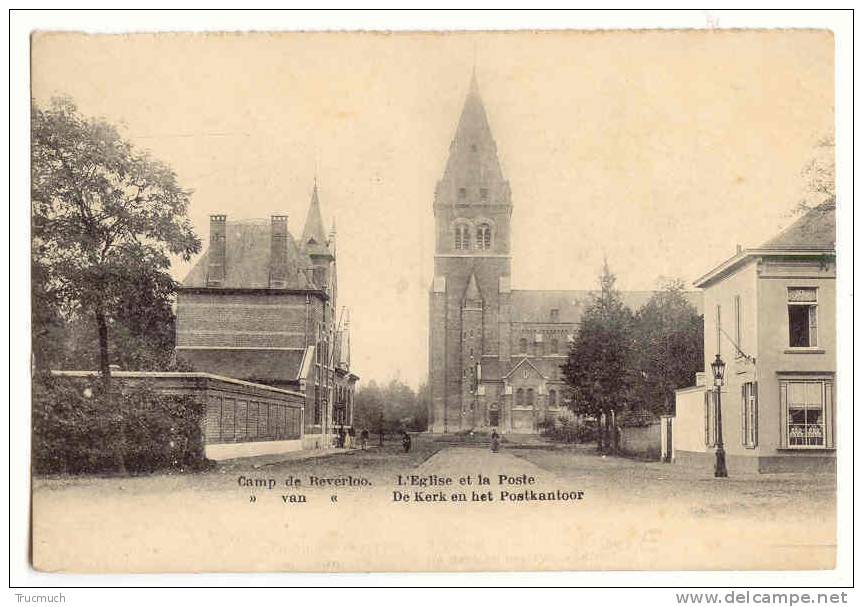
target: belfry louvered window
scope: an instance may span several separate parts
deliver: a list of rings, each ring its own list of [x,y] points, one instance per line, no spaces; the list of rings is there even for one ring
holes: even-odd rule
[[[477,248],[484,249],[491,249],[491,227],[487,224],[480,224],[477,228]]]
[[[464,225],[457,225],[454,232],[455,236],[455,249],[462,250],[470,249],[471,238],[469,226]]]

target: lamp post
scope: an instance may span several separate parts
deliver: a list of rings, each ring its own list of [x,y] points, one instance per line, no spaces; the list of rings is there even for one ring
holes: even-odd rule
[[[716,459],[715,463],[714,476],[718,478],[724,478],[728,476],[725,458],[725,454],[722,427],[721,404],[721,389],[726,365],[717,352],[715,360],[711,364],[716,392],[716,422],[717,426],[716,439]]]

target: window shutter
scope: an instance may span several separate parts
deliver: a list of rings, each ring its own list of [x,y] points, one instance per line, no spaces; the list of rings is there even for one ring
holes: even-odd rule
[[[834,448],[834,438],[833,425],[834,413],[833,390],[833,382],[829,381],[824,381],[824,408],[825,430],[825,447],[830,448]]]
[[[817,306],[813,305],[809,307],[809,326],[810,336],[809,345],[813,347],[818,346],[817,331]]]
[[[788,385],[786,381],[780,381],[780,445],[783,449],[788,447],[788,413],[787,390]]]
[[[758,381],[751,383],[752,395],[752,446],[755,447],[758,445],[758,430],[759,410],[758,387]]]

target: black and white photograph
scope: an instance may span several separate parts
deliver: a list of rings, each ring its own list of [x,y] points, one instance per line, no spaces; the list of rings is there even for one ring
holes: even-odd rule
[[[27,445],[29,567],[36,575],[242,573],[773,572],[845,571],[850,548],[850,492],[853,439],[850,132],[838,128],[838,39],[831,27],[724,27],[722,12],[681,11],[701,27],[579,27],[578,12],[559,28],[290,28],[290,12],[269,28],[135,28],[38,27],[29,32],[29,105],[21,117],[29,181],[13,196],[10,229],[29,251],[20,313],[29,397],[12,399]]]

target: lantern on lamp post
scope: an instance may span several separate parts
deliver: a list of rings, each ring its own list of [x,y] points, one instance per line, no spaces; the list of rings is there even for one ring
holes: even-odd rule
[[[716,459],[715,463],[714,476],[718,478],[724,478],[728,476],[725,458],[725,454],[722,427],[721,404],[721,388],[723,381],[726,365],[717,352],[715,359],[710,365],[713,374],[716,393],[716,411],[715,415],[716,419]]]

